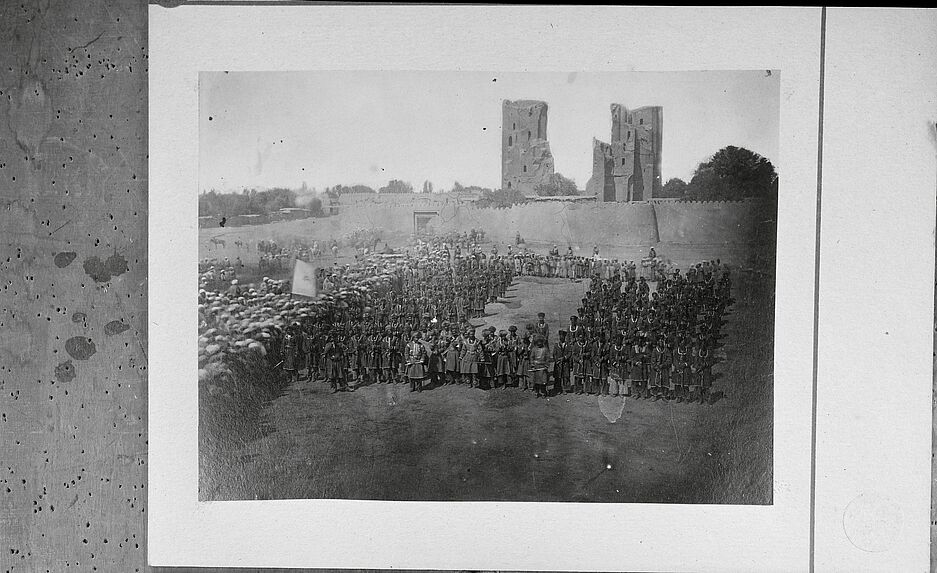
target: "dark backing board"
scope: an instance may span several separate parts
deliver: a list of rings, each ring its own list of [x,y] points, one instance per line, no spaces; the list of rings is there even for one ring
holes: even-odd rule
[[[142,2],[72,2],[26,1],[0,4],[0,284],[0,530],[2,571],[141,571],[145,569],[146,427],[147,190],[146,185],[147,52],[146,5]]]

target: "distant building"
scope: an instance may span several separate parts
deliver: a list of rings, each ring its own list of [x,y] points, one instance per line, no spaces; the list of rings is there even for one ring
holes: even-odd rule
[[[612,121],[611,144],[593,139],[593,175],[587,187],[587,193],[595,196],[599,202],[615,202],[644,201],[658,198],[661,192],[662,107],[645,107],[629,110],[621,104],[611,104]]]
[[[504,100],[502,108],[502,189],[512,189],[520,191],[529,196],[535,195],[534,189],[538,184],[548,182],[554,173],[554,161],[547,138],[547,121],[548,107],[545,101],[521,100],[516,101]]]

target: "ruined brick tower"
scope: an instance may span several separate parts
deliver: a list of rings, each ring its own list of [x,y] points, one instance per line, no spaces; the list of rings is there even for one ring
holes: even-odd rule
[[[612,121],[611,144],[593,139],[593,175],[586,192],[594,194],[599,202],[643,201],[659,196],[661,188],[662,107],[645,107],[629,110],[621,104],[611,104]]]
[[[503,100],[502,148],[502,188],[518,190],[527,195],[534,195],[536,186],[540,183],[549,181],[554,172],[554,162],[547,139],[547,103],[542,101],[528,100],[509,101]]]

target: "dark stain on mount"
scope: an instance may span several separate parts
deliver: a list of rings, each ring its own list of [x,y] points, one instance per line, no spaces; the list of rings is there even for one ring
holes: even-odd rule
[[[55,367],[55,375],[57,380],[62,383],[69,382],[75,378],[76,374],[76,370],[72,361],[70,360],[65,360]]]
[[[129,329],[131,325],[125,323],[121,320],[116,320],[109,322],[105,325],[104,330],[105,334],[110,336],[119,334]]]
[[[71,357],[77,360],[86,360],[96,353],[96,348],[92,339],[84,337],[76,336],[67,340],[65,344],[65,350]]]
[[[96,255],[86,259],[83,265],[85,272],[89,276],[96,282],[108,282],[113,276],[118,276],[129,270],[128,263],[126,259],[118,253],[115,253],[102,262]]]
[[[54,264],[59,268],[65,268],[73,262],[78,255],[74,252],[61,252],[56,254],[54,258]]]

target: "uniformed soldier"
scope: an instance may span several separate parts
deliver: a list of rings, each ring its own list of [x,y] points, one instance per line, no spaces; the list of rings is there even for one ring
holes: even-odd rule
[[[343,350],[345,354],[344,363],[347,371],[347,375],[346,379],[350,382],[355,382],[355,385],[362,383],[358,379],[358,337],[354,332],[345,338]]]
[[[344,352],[339,335],[333,331],[329,336],[325,348],[327,375],[333,393],[342,391],[346,388],[345,374],[343,366]]]
[[[543,336],[537,335],[534,340],[534,345],[530,352],[530,373],[532,380],[536,397],[547,397],[546,385],[548,378],[548,368],[549,354],[546,346],[546,341]]]
[[[665,344],[663,336],[659,336],[650,356],[651,366],[649,373],[649,385],[655,401],[660,399],[672,397],[671,382],[671,371],[673,362],[673,358],[672,354]],[[677,399],[682,402],[682,397]]]
[[[507,388],[509,379],[513,374],[512,369],[511,357],[512,345],[508,338],[508,330],[502,330],[498,332],[495,347],[495,366],[494,377],[492,381],[493,388],[500,382],[502,389]]]
[[[534,325],[534,329],[535,335],[543,336],[545,345],[549,347],[549,327],[545,321],[545,312],[540,312],[537,314],[538,318],[538,322]]]
[[[461,347],[460,336],[450,334],[445,346],[445,360],[446,384],[454,384],[460,381],[460,355]]]
[[[635,391],[636,396],[647,399],[650,398],[650,392],[648,388],[647,363],[646,353],[647,349],[641,333],[636,333],[632,338],[631,366],[630,377],[631,383]]]
[[[301,329],[302,344],[305,356],[305,366],[307,371],[306,378],[311,381],[315,381],[317,374],[318,364],[316,348],[316,335],[314,322],[307,320]]]
[[[414,331],[411,336],[411,340],[407,347],[407,376],[410,382],[410,392],[422,392],[423,380],[426,375],[426,366],[428,359],[427,350],[421,340],[421,335],[419,331]]]
[[[591,375],[592,385],[595,392],[600,395],[608,395],[608,371],[609,349],[604,332],[598,331],[593,338],[591,354],[592,358],[592,370]]]
[[[517,352],[517,372],[518,388],[524,391],[532,389],[529,370],[530,364],[530,352],[532,347],[533,325],[528,323],[525,327],[525,331],[521,339]]]
[[[469,384],[470,389],[478,384],[478,347],[479,343],[470,327],[466,329],[462,339],[461,348],[460,365],[461,379]]]
[[[573,381],[573,385],[572,390],[577,394],[583,394],[591,365],[589,362],[589,345],[586,336],[586,332],[582,327],[578,331],[578,337],[570,346],[570,359]]]
[[[440,383],[445,371],[444,358],[444,347],[437,332],[433,330],[428,336],[429,340],[424,345],[427,351],[427,375],[431,387],[437,387]]]
[[[568,334],[564,329],[558,332],[558,342],[552,346],[552,358],[554,365],[553,371],[554,389],[554,394],[561,394],[570,390],[570,349],[566,339]]]
[[[678,341],[674,354],[675,382],[675,391],[678,396],[690,396],[697,391],[697,386],[693,370],[693,362],[692,351],[688,344],[687,339],[681,335]]]
[[[614,334],[614,341],[609,350],[609,362],[610,394],[614,396],[631,396],[630,388],[626,381],[629,379],[628,365],[629,355],[627,347],[621,334]]]
[[[282,344],[283,360],[283,370],[289,373],[291,383],[297,382],[303,354],[301,331],[299,322],[293,322],[284,335]]]

